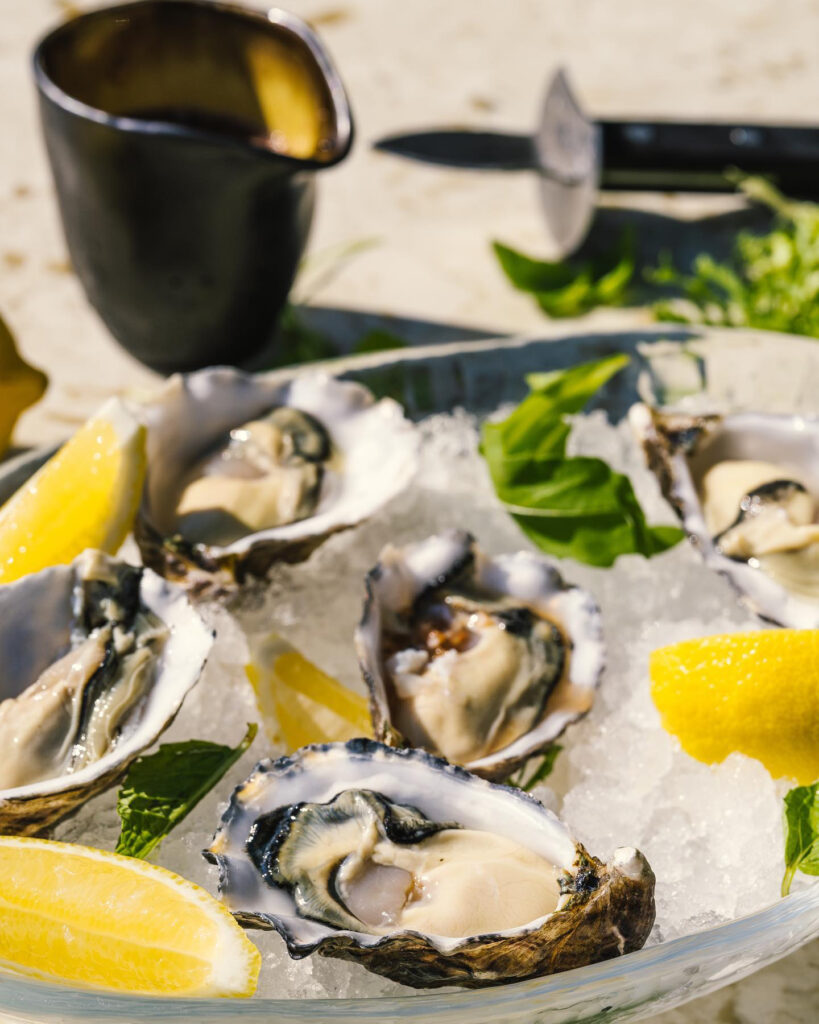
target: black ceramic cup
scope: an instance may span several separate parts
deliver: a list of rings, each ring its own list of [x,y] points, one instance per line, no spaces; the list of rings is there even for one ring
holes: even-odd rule
[[[352,143],[352,120],[346,94],[332,63],[314,33],[300,19],[276,9],[266,14],[198,0],[143,0],[87,13],[62,25],[40,41],[33,58],[43,128],[71,260],[90,300],[116,339],[137,359],[162,372],[243,361],[270,341],[306,242],[314,205],[314,172],[342,161]]]

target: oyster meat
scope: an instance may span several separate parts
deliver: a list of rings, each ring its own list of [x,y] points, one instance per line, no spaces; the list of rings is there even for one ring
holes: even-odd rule
[[[730,579],[748,605],[761,616],[779,624],[799,628],[819,627],[819,528],[817,502],[819,491],[819,423],[804,418],[761,414],[697,415],[657,411],[641,405],[632,408],[631,421],[664,492],[709,565]]]
[[[326,430],[314,416],[293,407],[278,406],[263,418],[249,422],[231,430],[228,439],[194,468],[178,502],[176,528],[185,538],[196,543],[227,545],[249,534],[303,520],[315,512],[326,467],[334,456],[333,445]]]
[[[589,594],[565,584],[556,569],[541,556],[526,552],[491,558],[482,553],[469,533],[454,530],[399,549],[388,545],[366,580],[367,598],[356,638],[359,661],[369,690],[376,738],[385,740],[397,733],[411,743],[490,778],[503,778],[555,739],[567,725],[589,710],[603,668],[604,652],[599,609]]]
[[[40,831],[119,778],[133,758],[153,742],[174,717],[188,691],[198,679],[213,638],[179,590],[164,583],[151,572],[113,560],[99,552],[87,551],[71,566],[47,570],[0,589],[0,744],[5,753],[0,765],[0,832],[27,834]]]
[[[386,399],[379,401],[363,386],[312,372],[281,385],[276,374],[249,375],[219,367],[172,378],[157,398],[144,407],[148,428],[146,485],[135,532],[145,563],[167,577],[178,578],[195,587],[241,583],[247,576],[263,576],[275,560],[300,561],[330,534],[367,518],[404,488],[416,470],[417,433],[396,402]]]
[[[453,984],[474,987],[547,974],[619,955],[641,947],[654,923],[653,875],[643,856],[631,847],[617,850],[611,865],[604,865],[575,843],[560,820],[523,792],[491,784],[420,750],[396,750],[366,739],[306,748],[289,758],[260,763],[247,781],[238,787],[206,857],[219,864],[221,897],[245,925],[278,929],[295,959],[317,952],[358,962],[370,970],[416,988]]]

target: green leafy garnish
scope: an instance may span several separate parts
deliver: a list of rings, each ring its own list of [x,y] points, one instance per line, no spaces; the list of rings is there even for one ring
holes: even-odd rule
[[[789,791],[785,798],[785,811],[787,830],[785,853],[786,870],[782,882],[781,892],[783,897],[789,893],[793,878],[797,870],[810,875],[819,875],[819,781],[811,785],[797,787]]]
[[[747,178],[738,182],[740,189],[749,197],[769,207],[777,215],[773,230],[763,236],[744,231],[737,236],[730,260],[721,263],[704,253],[695,258],[690,275],[679,271],[667,255],[656,268],[645,273],[650,283],[670,288],[680,294],[654,304],[654,314],[660,320],[713,325],[751,327],[819,337],[819,204],[789,200],[762,178]]]
[[[545,552],[599,566],[609,567],[620,554],[638,553],[650,558],[681,541],[684,532],[673,526],[649,526],[628,478],[612,470],[601,458],[567,457],[565,448],[571,426],[564,417],[581,411],[594,393],[630,361],[626,355],[617,355],[552,373],[530,375],[527,379],[532,391],[505,421],[484,424],[480,449],[487,461],[497,495],[526,535]]]
[[[506,785],[516,787],[528,792],[552,773],[557,756],[563,749],[561,745],[553,743],[546,750],[539,764],[533,772],[525,779],[526,764],[506,781]]]
[[[219,781],[248,748],[257,734],[258,725],[248,724],[246,735],[236,748],[205,741],[195,740],[161,745],[155,753],[139,758],[131,765],[118,795],[117,810],[121,820],[121,832],[115,852],[143,860]]]
[[[635,270],[633,235],[629,232],[625,232],[617,251],[611,258],[603,262],[549,261],[536,260],[498,242],[493,243],[494,251],[505,273],[515,287],[533,295],[543,312],[554,318],[577,316],[599,306],[610,306],[622,304]]]

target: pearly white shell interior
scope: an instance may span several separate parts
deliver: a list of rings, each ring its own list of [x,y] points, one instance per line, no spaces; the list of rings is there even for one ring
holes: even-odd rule
[[[198,680],[213,642],[213,635],[190,604],[182,588],[145,569],[142,576],[140,594],[142,603],[157,615],[169,630],[169,637],[163,647],[156,670],[154,684],[146,698],[135,707],[125,724],[123,734],[114,748],[102,758],[76,773],[0,792],[0,799],[48,795],[95,780],[117,763],[130,759],[153,743],[178,711],[186,695]],[[0,588],[0,700],[16,696],[32,684],[45,669],[69,650],[72,621],[72,595],[77,582],[78,560],[71,565],[50,568]]]
[[[175,509],[186,474],[235,427],[264,414],[277,405],[288,405],[312,414],[324,425],[341,457],[340,471],[326,471],[316,512],[309,518],[248,535],[223,548],[213,545],[210,550],[227,555],[245,553],[259,540],[291,541],[324,534],[364,519],[407,486],[416,469],[417,434],[398,404],[390,399],[375,400],[370,391],[361,385],[316,373],[305,374],[283,384],[278,374],[249,375],[229,368],[214,368],[172,378],[144,410],[149,429],[147,445],[148,471],[142,507],[142,515],[164,537],[175,533]]]

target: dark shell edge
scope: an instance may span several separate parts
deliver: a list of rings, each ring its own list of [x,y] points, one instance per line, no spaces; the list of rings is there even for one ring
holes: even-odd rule
[[[293,959],[301,959],[314,953],[356,962],[373,972],[410,987],[431,988],[452,985],[474,988],[533,978],[586,965],[637,950],[644,945],[655,919],[654,887],[655,877],[643,855],[636,851],[641,867],[637,880],[589,855],[579,843],[575,865],[594,865],[600,883],[589,893],[577,893],[562,909],[549,916],[539,928],[502,935],[484,935],[467,938],[445,953],[420,933],[408,931],[382,937],[371,945],[362,945],[351,932],[332,932],[311,943],[300,943],[289,931],[286,922],[272,916],[243,910],[233,914],[243,927],[278,931]],[[284,775],[307,770],[302,763],[305,754],[317,754],[343,748],[354,756],[367,757],[377,752],[388,759],[417,761],[478,786],[498,790],[543,812],[543,806],[525,791],[488,781],[444,760],[414,748],[397,749],[362,737],[339,744],[313,744],[292,755],[258,762],[248,779],[258,774]],[[242,806],[240,794],[247,780],[236,787],[213,840],[231,823]],[[217,866],[221,894],[227,874],[226,857],[209,849],[202,852],[206,859]]]

